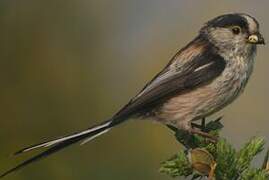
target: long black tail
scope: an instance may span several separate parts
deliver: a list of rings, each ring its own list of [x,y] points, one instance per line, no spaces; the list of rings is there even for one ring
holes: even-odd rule
[[[31,163],[39,160],[59,151],[68,146],[80,141],[82,141],[81,145],[82,144],[84,144],[89,141],[107,132],[114,126],[118,124],[119,123],[113,123],[113,120],[109,120],[99,125],[70,135],[45,142],[28,147],[20,150],[15,153],[15,155],[16,155],[36,149],[44,147],[50,147],[50,148],[35,156],[25,161],[11,169],[0,175],[0,178],[4,177],[9,174],[15,171],[20,169],[25,166]]]

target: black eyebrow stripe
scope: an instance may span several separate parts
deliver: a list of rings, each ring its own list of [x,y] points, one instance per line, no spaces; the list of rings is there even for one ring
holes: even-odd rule
[[[247,20],[242,16],[238,14],[229,14],[227,15],[223,15],[216,18],[208,22],[207,24],[213,27],[221,27],[236,26],[234,25],[239,26],[244,29],[248,29],[249,26]]]

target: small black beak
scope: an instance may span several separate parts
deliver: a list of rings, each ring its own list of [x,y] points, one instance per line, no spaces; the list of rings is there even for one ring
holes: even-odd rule
[[[263,37],[260,33],[257,34],[258,40],[257,44],[261,44],[265,45],[265,41]]]
[[[262,35],[258,32],[258,33],[253,34],[249,35],[248,39],[247,40],[248,43],[255,44],[265,44],[265,41]]]

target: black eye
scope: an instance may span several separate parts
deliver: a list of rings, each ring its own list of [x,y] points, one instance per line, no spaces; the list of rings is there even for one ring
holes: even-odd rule
[[[232,27],[232,32],[237,35],[238,34],[241,32],[241,28],[239,26],[236,26]]]

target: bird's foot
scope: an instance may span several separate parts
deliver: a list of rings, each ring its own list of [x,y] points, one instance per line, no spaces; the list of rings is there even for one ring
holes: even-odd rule
[[[206,128],[206,118],[202,118],[201,120],[201,124],[197,124],[193,122],[191,123],[191,127],[194,128],[200,129],[201,131],[205,132]]]
[[[206,132],[204,132],[201,130],[193,128],[191,128],[187,131],[191,134],[194,134],[199,135],[203,137],[208,139],[209,141],[213,143],[217,143],[218,139],[218,137],[210,134]]]
[[[198,129],[204,132],[209,132],[211,130],[221,129],[223,126],[220,121],[222,118],[222,116],[221,116],[216,119],[206,124],[206,118],[202,118],[201,120],[201,124],[197,124],[193,122],[191,123],[191,127],[194,128]]]
[[[167,125],[167,127],[173,131],[178,141],[188,148],[193,148],[197,147],[197,146],[194,135],[198,135],[202,137],[204,137],[204,141],[206,142],[213,143],[217,143],[218,139],[217,133],[213,132],[216,131],[217,131],[223,128],[223,126],[221,122],[220,121],[222,117],[220,117],[216,119],[216,120],[208,122],[206,125],[205,120],[205,118],[201,119],[202,120],[201,124],[191,123],[190,125],[192,126],[187,126],[187,128],[179,128],[179,129],[176,127],[171,125]],[[214,134],[215,134],[217,135],[212,135],[211,132]]]

